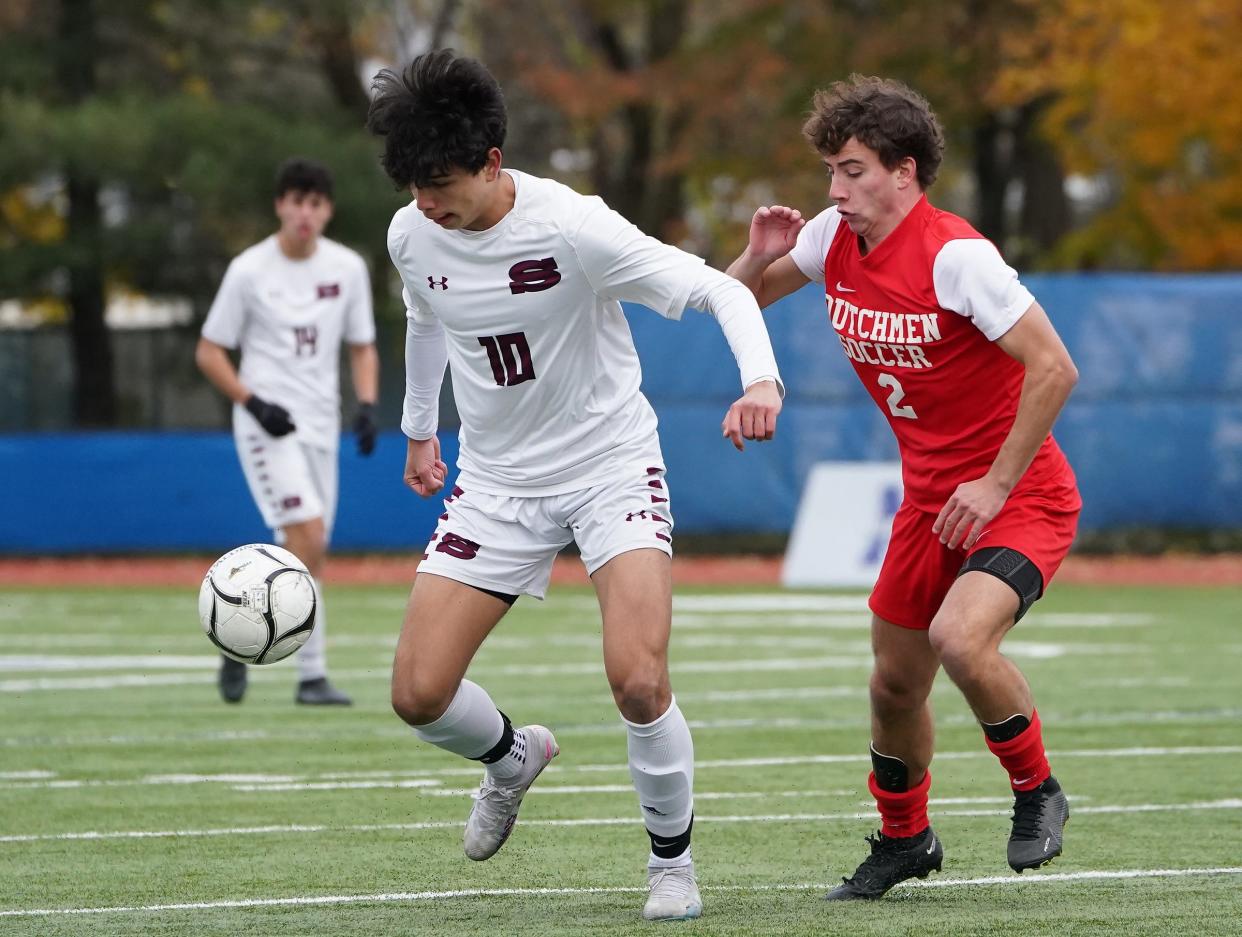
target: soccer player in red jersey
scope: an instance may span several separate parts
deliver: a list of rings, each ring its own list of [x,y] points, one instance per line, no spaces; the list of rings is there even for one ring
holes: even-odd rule
[[[928,701],[935,675],[942,665],[981,722],[987,745],[1009,773],[1015,804],[1007,861],[1015,871],[1039,867],[1060,854],[1069,803],[1050,771],[1030,687],[1018,668],[999,651],[1002,639],[1043,592],[1072,544],[1081,503],[1072,469],[1049,432],[1078,377],[1075,366],[1044,311],[991,244],[962,219],[932,206],[924,194],[935,178],[943,152],[943,134],[925,98],[898,82],[856,75],[817,93],[804,133],[827,167],[833,205],[807,222],[796,209],[761,207],[753,216],[746,251],[728,268],[765,306],[812,281],[824,284],[830,325],[861,380],[893,428],[902,458],[904,496],[870,604],[875,665],[870,684],[872,727],[870,787],[883,823],[858,871],[826,896],[832,900],[878,898],[896,883],[940,869],[944,851],[927,818],[934,725]]]

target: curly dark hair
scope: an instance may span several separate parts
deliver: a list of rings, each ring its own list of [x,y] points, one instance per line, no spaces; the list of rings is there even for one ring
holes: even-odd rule
[[[803,134],[815,149],[823,155],[836,155],[851,137],[875,151],[884,167],[892,171],[906,156],[914,159],[919,185],[926,190],[935,180],[943,156],[944,140],[942,129],[928,101],[920,94],[899,81],[852,74],[847,81],[836,81],[826,90],[817,91],[814,97],[811,116],[803,126]]]
[[[274,184],[275,197],[280,198],[290,191],[302,193],[319,193],[331,200],[333,196],[334,181],[331,172],[321,163],[299,157],[294,157],[285,161],[278,167]]]
[[[501,148],[506,138],[507,118],[503,95],[495,79],[483,64],[445,49],[419,55],[400,73],[387,69],[379,71],[372,83],[373,98],[368,111],[367,128],[386,140],[381,162],[390,179],[400,190],[425,185],[432,179],[457,169],[476,174],[486,163],[490,148]]]

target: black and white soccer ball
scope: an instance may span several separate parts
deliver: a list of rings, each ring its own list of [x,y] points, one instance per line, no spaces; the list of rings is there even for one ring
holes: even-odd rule
[[[198,607],[201,624],[208,637],[223,654],[237,661],[249,664],[266,664],[281,660],[298,650],[308,639],[317,621],[319,601],[316,585],[304,564],[291,552],[275,545],[257,543],[241,546],[224,554],[209,569],[200,588]]]

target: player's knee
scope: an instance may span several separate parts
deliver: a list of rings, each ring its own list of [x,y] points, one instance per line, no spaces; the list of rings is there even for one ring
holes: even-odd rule
[[[878,670],[872,674],[870,685],[870,697],[873,711],[882,716],[887,713],[904,713],[916,710],[923,705],[927,698],[930,688],[904,674]]]
[[[398,717],[411,726],[423,726],[435,722],[445,712],[452,701],[454,693],[430,683],[409,679],[401,680],[393,679],[391,698],[392,708]]]
[[[615,702],[623,717],[636,724],[647,724],[656,720],[666,711],[671,703],[671,693],[666,670],[662,667],[651,667],[635,668],[615,678],[610,678],[610,684]]]
[[[957,683],[971,679],[975,672],[986,665],[986,659],[993,648],[986,623],[957,618],[952,620],[938,616],[933,622],[929,632],[929,641],[938,655],[947,674]]]

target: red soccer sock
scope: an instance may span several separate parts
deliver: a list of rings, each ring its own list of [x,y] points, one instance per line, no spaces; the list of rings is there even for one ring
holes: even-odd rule
[[[1004,742],[995,742],[985,736],[986,745],[998,758],[1001,764],[1009,774],[1012,788],[1017,791],[1031,790],[1043,783],[1051,774],[1042,738],[1041,724],[1036,710],[1032,712],[1030,725],[1017,736]]]
[[[930,825],[927,813],[928,796],[931,780],[929,770],[921,782],[915,787],[903,792],[886,791],[877,786],[874,772],[869,774],[868,786],[876,802],[882,821],[881,832],[885,837],[898,838],[911,837],[921,833]]]

